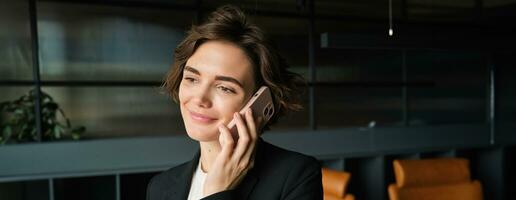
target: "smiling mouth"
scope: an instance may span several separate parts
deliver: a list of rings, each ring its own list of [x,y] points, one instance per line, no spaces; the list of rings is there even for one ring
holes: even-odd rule
[[[190,111],[189,110],[190,116],[191,118],[196,121],[203,123],[209,123],[215,121],[215,119],[201,114]]]

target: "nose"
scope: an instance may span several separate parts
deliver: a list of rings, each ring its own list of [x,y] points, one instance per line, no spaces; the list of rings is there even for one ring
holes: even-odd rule
[[[210,108],[212,105],[211,97],[210,88],[209,86],[200,86],[202,87],[198,87],[192,91],[194,93],[193,100],[196,106],[203,108]]]

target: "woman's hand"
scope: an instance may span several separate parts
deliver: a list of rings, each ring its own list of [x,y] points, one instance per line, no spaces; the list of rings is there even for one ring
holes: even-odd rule
[[[219,137],[219,141],[221,145],[221,151],[214,161],[207,175],[203,189],[204,197],[221,191],[234,189],[244,178],[248,171],[253,168],[255,147],[258,135],[251,109],[248,109],[245,113],[245,123],[242,116],[238,113],[234,113],[234,118],[236,121],[237,130],[239,138],[236,144],[229,130],[226,126],[220,126],[219,129],[220,133]]]

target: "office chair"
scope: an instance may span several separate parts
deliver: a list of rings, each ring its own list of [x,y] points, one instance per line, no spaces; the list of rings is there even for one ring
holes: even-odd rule
[[[350,194],[346,194],[346,190],[351,176],[351,174],[347,172],[334,170],[326,168],[322,168],[322,182],[323,186],[324,200],[354,200],[354,196]]]
[[[469,162],[467,159],[457,158],[441,158],[439,159],[405,160],[394,160],[393,164],[396,182],[388,186],[388,191],[390,200],[483,200],[481,183],[476,180],[472,181],[470,177]]]

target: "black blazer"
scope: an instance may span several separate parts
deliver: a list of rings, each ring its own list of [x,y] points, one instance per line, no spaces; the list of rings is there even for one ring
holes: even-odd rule
[[[280,148],[259,139],[256,151],[254,168],[250,170],[242,182],[234,189],[213,194],[202,199],[204,200],[311,200],[323,200],[321,170],[320,165],[316,159],[305,155]],[[192,160],[161,173],[153,177],[148,185],[147,192],[147,200],[186,200],[189,193],[192,176],[198,164],[199,156],[198,152]]]

